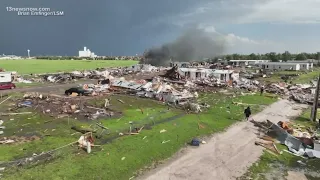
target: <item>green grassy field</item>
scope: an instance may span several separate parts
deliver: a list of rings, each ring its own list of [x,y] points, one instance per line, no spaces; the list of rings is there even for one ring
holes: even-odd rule
[[[265,78],[261,78],[257,79],[260,81],[271,82],[284,82],[283,78],[282,80],[281,77],[281,76],[293,74],[300,74],[299,76],[295,77],[292,78],[287,81],[288,83],[291,81],[295,84],[301,84],[308,83],[312,80],[313,80],[319,75],[320,71],[320,69],[319,68],[315,68],[314,71],[305,73],[298,72],[292,71],[282,71],[276,72],[270,77]]]
[[[318,77],[320,73],[320,69],[318,68],[316,69],[312,72],[306,73],[308,74],[303,74],[298,77],[295,79],[294,80],[295,83],[307,83],[312,80],[313,80]]]
[[[183,113],[181,110],[171,108],[168,112],[163,112],[169,109],[161,103],[151,100],[128,96],[121,96],[115,95],[111,96],[111,106],[125,114],[120,118],[108,119],[100,121],[111,130],[111,135],[104,135],[103,138],[108,138],[113,135],[128,129],[129,127],[128,121],[133,121],[135,125],[139,126],[149,124],[139,135],[121,137],[99,147],[93,147],[93,152],[88,154],[79,149],[75,146],[62,149],[53,154],[53,160],[43,163],[20,168],[11,168],[6,172],[4,172],[4,178],[11,180],[23,179],[25,180],[32,179],[109,179],[126,180],[133,176],[137,176],[141,170],[145,170],[149,167],[158,163],[165,159],[170,157],[193,138],[209,135],[223,130],[230,125],[243,119],[243,111],[245,106],[231,104],[234,102],[239,102],[257,105],[251,105],[253,112],[257,112],[262,109],[264,105],[269,105],[278,99],[256,95],[238,96],[236,97],[212,93],[210,94],[203,94],[199,97],[199,101],[208,103],[212,106],[199,115],[193,114],[186,114],[175,119],[174,117]],[[9,121],[4,118],[6,128],[4,136],[9,136],[18,132],[26,134],[31,133],[37,133],[44,137],[40,140],[18,145],[0,145],[0,161],[8,161],[22,157],[30,156],[34,153],[39,153],[56,148],[77,140],[81,134],[73,135],[74,131],[69,128],[73,125],[88,127],[96,121],[81,122],[77,120],[54,119],[40,113],[33,116],[23,115],[11,117],[14,121]],[[98,99],[89,101],[91,105],[100,106],[103,104],[103,97]],[[198,128],[198,121],[204,127]],[[167,130],[163,134],[159,131],[163,129]],[[6,105],[2,105],[0,108],[7,109]],[[123,104],[117,100],[120,99],[126,103]],[[140,108],[145,111],[142,115]],[[100,144],[98,138],[96,144]],[[46,122],[51,120],[50,125]]]
[[[25,59],[27,60],[0,60],[0,68],[2,68],[8,71],[16,71],[20,74],[27,74],[34,73],[32,74],[43,73],[48,73],[78,70],[88,70],[97,68],[110,67],[115,67],[130,66],[138,63],[136,62],[138,61],[124,60],[29,60]]]
[[[280,78],[282,77],[280,76],[296,74],[300,74],[299,76],[295,77],[293,77],[293,79],[287,81],[288,83],[291,81],[295,84],[301,84],[308,83],[312,80],[313,80],[318,76],[320,72],[320,68],[314,68],[314,71],[305,73],[293,71],[282,71],[276,72],[270,77],[265,78],[261,78],[257,79],[260,81],[277,82],[284,82],[284,80]]]
[[[320,179],[320,170],[319,172],[320,164],[320,159],[312,159],[306,160],[300,157],[295,156],[286,152],[280,155],[276,155],[272,154],[268,151],[265,150],[259,161],[254,164],[249,168],[248,172],[239,179],[244,180],[251,179],[262,180],[273,179],[271,178],[277,179],[281,179],[286,176],[288,171],[305,172],[306,177],[311,180]],[[316,123],[309,121],[311,109],[308,109],[299,117],[292,121],[294,124],[302,126],[304,130],[308,127],[315,129]],[[288,148],[283,145],[277,144],[277,146],[280,151]],[[302,165],[296,161],[301,161],[308,165]],[[318,113],[318,118],[320,115],[319,108]]]

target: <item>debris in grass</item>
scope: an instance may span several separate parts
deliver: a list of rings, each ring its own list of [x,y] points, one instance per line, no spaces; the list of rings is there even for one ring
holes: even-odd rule
[[[109,99],[105,99],[105,102],[104,107],[106,108],[110,106],[110,104]]]
[[[40,138],[40,137],[33,135],[35,136],[13,136],[0,138],[0,144],[19,144],[27,142],[36,141],[34,140],[39,140]]]
[[[302,165],[306,166],[307,164],[303,162],[300,160],[297,161],[297,162]]]
[[[165,140],[167,141],[162,141],[162,145],[163,144],[170,142],[170,140]]]
[[[15,142],[14,140],[9,139],[7,140],[0,141],[0,144],[11,144]]]
[[[85,148],[87,151],[87,153],[91,153],[91,147],[94,146],[94,140],[92,134],[92,132],[88,132],[90,133],[87,133],[81,136],[78,141],[79,145],[81,148]]]
[[[161,132],[159,133],[163,133],[167,131],[168,130],[163,129],[159,131]]]
[[[19,104],[18,105],[19,108],[21,106],[32,107],[32,102],[30,101],[25,101],[23,102]]]
[[[30,106],[35,105],[34,109],[39,111],[45,114],[49,114],[54,117],[59,118],[69,117],[75,119],[85,120],[92,119],[98,119],[106,117],[111,117],[115,115],[121,115],[123,112],[113,112],[113,110],[108,108],[108,109],[97,107],[90,106],[90,102],[83,101],[83,97],[75,98],[70,98],[63,96],[49,94],[47,99],[30,98],[26,100],[24,99],[18,101],[17,105],[22,104],[26,102],[31,102]]]
[[[122,157],[121,160],[125,160],[126,158],[127,157]]]

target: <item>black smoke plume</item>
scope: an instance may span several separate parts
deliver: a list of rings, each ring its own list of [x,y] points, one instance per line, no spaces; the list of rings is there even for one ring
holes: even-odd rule
[[[179,37],[174,41],[170,43],[165,44],[160,47],[153,48],[145,52],[143,60],[143,63],[150,64],[156,66],[169,65],[170,61],[177,62],[201,61],[205,58],[213,58],[223,54],[224,50],[225,44],[223,36],[217,33],[213,32],[207,32],[201,29],[195,29],[190,29],[186,31],[183,35]]]

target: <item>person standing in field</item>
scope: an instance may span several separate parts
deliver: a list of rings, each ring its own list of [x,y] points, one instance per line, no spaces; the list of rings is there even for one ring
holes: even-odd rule
[[[249,106],[244,110],[244,112],[245,116],[247,121],[248,121],[251,115],[251,110]]]
[[[262,86],[261,85],[260,92],[260,96],[262,96],[264,91],[264,87]]]

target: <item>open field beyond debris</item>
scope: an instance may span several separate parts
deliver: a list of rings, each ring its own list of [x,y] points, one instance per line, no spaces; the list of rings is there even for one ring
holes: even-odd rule
[[[47,73],[64,72],[68,72],[76,70],[89,70],[98,68],[109,67],[119,67],[130,66],[138,63],[137,61],[127,60],[33,60],[26,59],[22,60],[0,60],[0,67],[8,71],[16,71],[22,74],[30,74]]]
[[[274,72],[270,77],[262,78],[257,79],[261,81],[272,82],[285,82],[284,77],[287,76],[288,78],[287,82],[293,81],[292,82],[292,83],[297,84],[301,84],[308,83],[312,80],[317,79],[315,78],[319,75],[320,69],[320,68],[314,68],[314,70],[312,71],[301,72],[293,71],[282,71]]]
[[[65,97],[57,95],[53,95],[40,99],[36,97],[15,95],[0,106],[5,127],[3,136],[16,141],[11,144],[2,144],[0,148],[2,166],[13,167],[4,173],[5,179],[117,179],[128,179],[139,174],[143,171],[154,167],[162,160],[170,157],[194,137],[200,137],[224,130],[228,126],[243,119],[243,109],[250,104],[254,113],[277,100],[274,96],[263,96],[252,94],[238,94],[234,93],[226,94],[219,93],[202,93],[197,101],[211,105],[200,114],[189,114],[182,110],[174,107],[169,107],[161,102],[134,96],[112,94],[98,97]],[[78,140],[81,134],[73,129],[80,131],[94,131],[95,141],[96,146],[92,148],[92,153],[88,154],[76,145],[66,147],[44,154],[39,154],[61,147]],[[107,112],[108,116],[99,116],[98,110],[104,108],[105,98],[110,99],[110,106]],[[101,122],[102,126],[109,128],[105,132],[95,126],[97,122]],[[129,131],[131,125],[132,130],[142,130],[135,135],[126,135]],[[31,114],[14,115],[9,113],[21,113],[23,112]]]

